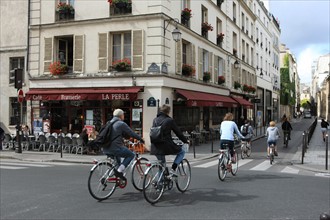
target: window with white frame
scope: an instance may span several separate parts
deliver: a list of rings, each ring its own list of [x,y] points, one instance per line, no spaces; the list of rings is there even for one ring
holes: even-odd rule
[[[218,76],[224,76],[224,59],[220,57],[218,57]]]
[[[63,3],[70,4],[72,7],[74,4],[74,0],[59,0],[59,3]]]
[[[190,8],[190,0],[182,0],[182,9],[189,8]]]
[[[15,83],[15,75],[14,70],[17,69],[23,69],[23,74],[22,78],[24,82],[24,57],[10,57],[9,60],[10,64],[9,79],[9,84],[11,84]]]
[[[209,52],[205,50],[203,50],[203,72],[209,72]]]
[[[116,33],[112,35],[112,62],[119,60],[126,59],[124,58],[131,60],[132,53],[131,52],[132,39],[131,38],[131,32],[127,32],[125,33]]]

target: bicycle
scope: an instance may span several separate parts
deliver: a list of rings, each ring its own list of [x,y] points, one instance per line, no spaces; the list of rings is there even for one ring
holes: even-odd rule
[[[160,161],[156,161],[148,163],[148,167],[145,173],[143,184],[143,191],[144,197],[149,204],[154,204],[158,202],[163,194],[165,189],[172,190],[175,181],[178,190],[183,193],[187,190],[190,184],[191,178],[191,168],[188,160],[184,158],[177,168],[177,176],[171,175],[169,174],[168,167]]]
[[[269,147],[269,154],[270,164],[272,165],[274,163],[275,153],[275,145],[273,144],[272,143]]]
[[[287,131],[283,131],[284,135],[284,147],[287,148],[288,148],[289,136],[289,132]]]
[[[251,153],[251,144],[249,143],[251,139],[252,138],[247,138],[249,139],[241,140],[241,159],[243,159],[246,157],[244,156],[249,157],[250,157]]]
[[[229,152],[228,145],[230,144],[222,144],[222,148],[226,147],[226,149],[219,149],[219,153],[218,172],[218,176],[221,181],[224,181],[226,177],[228,170],[234,177],[237,173],[238,169],[238,159],[236,151],[234,149],[234,159],[235,163],[232,163],[231,159],[232,159],[230,154]]]
[[[88,180],[88,188],[89,192],[93,198],[100,201],[104,200],[108,198],[113,194],[117,187],[122,189],[126,187],[127,181],[115,176],[114,169],[118,168],[120,164],[120,158],[118,158],[113,155],[107,155],[107,159],[100,161],[94,160],[93,163],[95,164],[91,169],[90,174]],[[136,190],[141,191],[143,190],[143,184],[144,174],[148,163],[148,159],[141,157],[136,152],[134,158],[125,170],[124,175],[125,177],[130,167],[131,176],[131,180],[133,185]],[[140,143],[140,142],[133,143],[129,141],[128,143],[132,145],[133,149],[134,149],[136,145]]]

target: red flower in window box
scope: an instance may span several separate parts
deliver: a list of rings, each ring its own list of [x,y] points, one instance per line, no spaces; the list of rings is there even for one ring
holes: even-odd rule
[[[192,12],[192,10],[188,8],[186,8],[182,10],[181,15],[182,19],[187,20],[189,20],[192,16],[191,10]]]
[[[112,66],[115,70],[120,71],[130,71],[131,69],[131,63],[130,59],[126,58],[125,58],[121,60],[117,60],[112,63]]]
[[[221,85],[225,83],[225,77],[223,76],[219,76],[218,79],[218,84]]]
[[[206,22],[205,22],[203,23],[202,24],[202,32],[213,31],[213,29],[212,25]]]
[[[49,67],[49,70],[52,75],[62,75],[67,73],[68,72],[68,68],[67,65],[61,64],[60,61],[56,61],[56,62],[51,63]]]

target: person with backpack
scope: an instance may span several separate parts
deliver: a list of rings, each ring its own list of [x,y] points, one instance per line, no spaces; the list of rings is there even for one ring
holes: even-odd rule
[[[251,126],[249,121],[247,120],[245,120],[244,125],[241,126],[241,134],[244,136],[248,136],[250,138],[248,142],[251,147],[251,138],[254,134],[252,126]]]
[[[176,170],[177,166],[179,165],[184,158],[185,152],[180,145],[174,143],[171,133],[172,130],[183,143],[188,143],[188,141],[179,128],[175,122],[174,119],[169,116],[170,111],[170,107],[164,104],[160,109],[160,110],[157,116],[153,121],[153,127],[161,127],[161,136],[160,134],[162,140],[155,140],[154,142],[151,136],[151,155],[155,155],[163,164],[166,164],[166,160],[165,155],[177,155],[171,167],[170,174],[177,177]]]
[[[288,117],[283,117],[282,128],[284,139],[285,142],[285,134],[288,134],[288,140],[291,140],[291,133],[292,127],[290,123],[287,118]]]
[[[124,111],[120,109],[115,109],[113,113],[113,118],[107,124],[107,126],[110,126],[108,132],[107,131],[106,144],[107,146],[103,146],[103,150],[104,154],[110,154],[120,158],[125,158],[121,163],[117,169],[114,169],[115,175],[116,176],[124,180],[127,180],[123,175],[123,173],[126,168],[134,158],[134,153],[127,148],[124,143],[123,138],[131,137],[138,140],[142,143],[144,143],[144,140],[129,127],[124,121]],[[99,132],[102,134],[102,131]]]
[[[330,123],[326,122],[322,117],[321,125],[321,129],[323,141],[325,142],[325,138],[329,124]]]

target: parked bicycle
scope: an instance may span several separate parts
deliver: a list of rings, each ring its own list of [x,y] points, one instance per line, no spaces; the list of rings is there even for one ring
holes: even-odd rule
[[[113,194],[117,187],[124,189],[127,185],[127,181],[115,176],[114,169],[117,169],[120,163],[120,158],[118,158],[113,155],[107,155],[107,159],[100,161],[94,160],[95,165],[92,168],[88,180],[88,189],[92,197],[100,201],[104,200],[108,198]],[[124,172],[124,177],[130,169],[131,175],[131,180],[133,185],[136,190],[141,191],[143,190],[143,184],[144,174],[146,170],[148,162],[148,158],[140,157],[138,153],[135,153],[135,158],[131,162]],[[140,142],[133,143],[129,141],[128,144],[132,145],[133,150]]]
[[[244,140],[241,140],[241,159],[244,159],[246,157],[250,157],[251,153],[251,146],[250,142],[251,138],[248,138]]]
[[[177,176],[175,176],[170,174],[167,166],[159,161],[152,162],[148,163],[148,167],[145,173],[143,184],[143,191],[144,197],[149,203],[153,204],[157,203],[163,194],[165,189],[170,190],[173,188],[174,183],[175,183],[179,191],[183,193],[187,190],[190,184],[191,178],[191,168],[188,160],[184,158],[177,168]]]
[[[224,181],[226,177],[227,173],[227,172],[231,172],[232,175],[235,176],[238,170],[238,159],[236,151],[234,150],[234,158],[235,163],[232,163],[232,159],[230,153],[229,154],[228,144],[223,144],[223,148],[225,147],[226,149],[219,149],[220,155],[219,153],[218,172],[218,176],[221,181]]]

